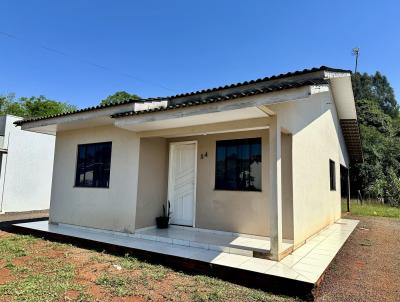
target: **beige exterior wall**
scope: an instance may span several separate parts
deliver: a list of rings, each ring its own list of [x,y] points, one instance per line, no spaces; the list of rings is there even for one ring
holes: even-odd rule
[[[344,145],[334,102],[329,92],[316,96],[312,96],[308,101],[289,102],[271,106],[272,110],[276,111],[283,127],[292,134],[293,193],[294,225],[294,245],[300,244],[306,239],[341,217],[340,176],[340,161],[347,165],[344,159],[348,156]],[[330,191],[329,170],[329,159],[335,160],[336,176],[336,191]]]
[[[282,133],[281,141],[282,143],[281,149],[282,165],[282,218],[283,224],[282,231],[282,235],[284,239],[293,239],[294,234],[293,229],[293,195],[292,154],[292,135]],[[267,213],[267,218],[269,217]]]
[[[268,129],[265,130],[225,133],[173,139],[168,140],[172,142],[190,140],[196,140],[198,144],[197,181],[195,226],[201,228],[268,236],[269,226],[267,217],[268,199],[268,195],[266,191],[268,184],[268,153],[267,149],[268,137]],[[216,141],[220,140],[250,138],[261,137],[262,141],[262,192],[250,192],[214,190],[215,180],[215,171]],[[201,159],[201,154],[205,154],[207,151],[208,157]]]
[[[216,134],[168,139],[168,142],[162,139],[142,139],[140,151],[140,165],[136,228],[154,225],[154,218],[161,213],[162,204],[167,200],[167,183],[169,142],[194,140],[198,142],[196,209],[196,227],[201,228],[243,233],[267,236],[269,232],[268,213],[268,196],[267,192],[268,180],[268,128],[263,130]],[[215,178],[215,163],[216,141],[230,139],[252,138],[255,137],[262,137],[262,192],[249,192],[214,190]],[[293,234],[292,229],[292,215],[293,211],[291,193],[291,145],[291,135],[283,135],[283,149],[285,168],[284,175],[286,176],[283,184],[285,188],[284,201],[285,221],[284,230],[285,238],[292,238]],[[201,159],[201,155],[207,152],[208,156]]]
[[[56,142],[51,200],[50,217],[51,222],[70,224],[116,231],[134,232],[138,175],[138,164],[140,140],[135,133],[113,127],[97,127],[57,133]],[[77,144],[102,142],[111,141],[112,145],[110,184],[110,188],[82,188],[74,187],[77,151]]]
[[[52,222],[63,223],[118,231],[133,232],[135,229],[154,225],[155,217],[161,214],[162,205],[167,200],[168,164],[169,142],[175,141],[198,140],[198,167],[196,203],[196,227],[268,236],[269,231],[268,216],[268,196],[267,192],[268,178],[268,129],[231,133],[171,139],[157,138],[138,138],[134,133],[113,127],[99,127],[80,130],[61,132],[57,134],[50,218]],[[214,191],[215,176],[215,146],[217,140],[247,138],[262,137],[262,192]],[[112,151],[110,185],[110,189],[96,188],[74,188],[76,164],[77,145],[84,143],[103,142],[112,141]],[[285,207],[284,230],[285,238],[292,238],[292,205],[289,175],[285,180],[284,209]],[[287,164],[290,164],[290,135],[283,135],[283,152],[288,159]],[[208,151],[208,157],[202,160],[199,155]],[[136,193],[133,179],[139,179]],[[135,161],[135,156],[139,156],[139,161]],[[289,172],[291,165],[287,165]]]
[[[139,178],[137,204],[136,229],[155,225],[155,217],[162,215],[162,208],[163,204],[166,205],[167,198],[168,174],[168,145],[165,138],[142,138],[140,146]]]

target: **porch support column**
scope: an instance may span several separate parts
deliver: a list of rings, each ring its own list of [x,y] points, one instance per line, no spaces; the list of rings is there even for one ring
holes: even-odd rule
[[[282,250],[282,192],[281,169],[281,129],[278,117],[277,115],[270,116],[269,139],[269,188],[270,196],[269,209],[270,231],[270,259],[279,261]]]
[[[346,175],[347,191],[346,189],[347,197],[347,212],[350,212],[350,200],[351,196],[350,193],[351,195],[350,186],[350,166],[349,168],[348,166]]]

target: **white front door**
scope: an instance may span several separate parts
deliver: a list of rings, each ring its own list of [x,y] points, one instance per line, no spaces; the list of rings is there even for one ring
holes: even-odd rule
[[[195,197],[196,195],[196,177],[197,155],[197,141],[190,141],[186,142],[170,143],[169,166],[169,173],[168,196],[171,206],[171,223],[179,225],[194,226]]]

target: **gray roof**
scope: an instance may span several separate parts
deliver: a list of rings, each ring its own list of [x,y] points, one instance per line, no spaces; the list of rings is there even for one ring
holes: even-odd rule
[[[189,107],[211,103],[221,102],[226,101],[232,100],[244,97],[253,96],[261,94],[269,93],[282,90],[302,87],[304,86],[328,84],[328,81],[323,79],[316,79],[312,80],[308,80],[295,82],[285,82],[274,85],[270,85],[263,87],[259,87],[255,88],[247,89],[243,91],[234,91],[234,92],[222,95],[215,95],[203,98],[194,98],[199,94],[197,93],[184,95],[189,97],[182,102],[176,103],[171,102],[171,104],[166,107],[161,107],[144,110],[136,111],[129,111],[112,115],[113,118],[117,118],[142,114],[154,112],[164,111],[182,108]]]
[[[234,88],[242,88],[249,85],[256,84],[269,81],[282,79],[297,76],[303,75],[320,71],[325,71],[347,73],[351,73],[351,71],[342,69],[333,68],[325,66],[322,66],[318,68],[305,69],[298,71],[290,72],[282,74],[237,83],[223,86],[186,93],[171,96],[150,98],[143,99],[137,100],[138,99],[127,100],[122,102],[110,104],[93,106],[59,114],[41,117],[31,118],[26,118],[23,120],[15,122],[16,125],[21,125],[25,123],[34,121],[43,120],[64,116],[90,111],[122,105],[131,103],[135,103],[157,101],[166,100],[170,101],[176,99],[195,96],[203,94],[208,94]],[[295,88],[289,86],[288,82],[284,89]],[[296,82],[291,81],[295,86]],[[279,90],[278,88],[274,90]]]

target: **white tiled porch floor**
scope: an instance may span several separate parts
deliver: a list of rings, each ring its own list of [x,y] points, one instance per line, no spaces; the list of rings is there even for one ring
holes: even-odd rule
[[[170,225],[168,229],[147,228],[135,231],[134,237],[144,239],[158,241],[173,244],[200,248],[251,257],[253,257],[253,251],[261,253],[268,253],[270,249],[270,238],[266,237],[251,235],[202,229]],[[286,250],[292,247],[292,241],[284,240],[283,245],[283,250]]]
[[[257,272],[292,279],[299,280],[310,283],[315,284],[323,273],[336,254],[358,224],[358,220],[340,219],[338,222],[326,228],[288,256],[279,262],[223,252],[213,250],[180,245],[175,245],[165,242],[135,238],[133,234],[120,233],[80,227],[62,224],[56,225],[44,221],[16,224],[18,227],[58,234],[112,244],[120,246],[191,259],[219,265]]]

